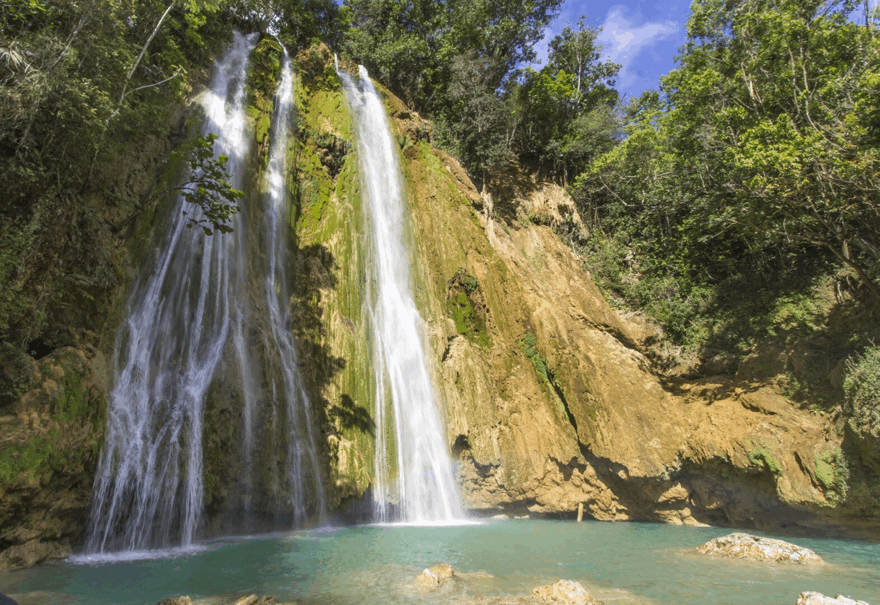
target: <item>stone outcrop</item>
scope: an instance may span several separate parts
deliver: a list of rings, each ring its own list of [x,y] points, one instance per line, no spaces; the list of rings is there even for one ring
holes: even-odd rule
[[[758,537],[743,533],[733,533],[728,535],[711,540],[697,548],[697,552],[701,554],[731,558],[736,558],[770,562],[787,562],[805,565],[820,565],[824,563],[823,559],[811,550],[781,540]]]
[[[582,585],[577,582],[568,580],[560,580],[554,584],[536,587],[532,590],[532,595],[540,602],[547,605],[602,605],[602,602],[595,599]]]
[[[66,557],[84,522],[103,426],[103,400],[105,389],[102,377],[94,368],[102,365],[102,357],[93,349],[85,350],[65,346],[36,361],[26,357],[28,385],[20,399],[0,419],[0,554],[0,569],[21,568]]]
[[[414,586],[421,590],[434,590],[450,580],[456,575],[454,569],[449,565],[444,563],[440,563],[425,569],[413,580]]]
[[[839,595],[833,598],[817,592],[808,591],[800,593],[798,596],[796,605],[870,605],[866,602]]]
[[[188,596],[182,596],[180,597],[164,599],[154,605],[193,605],[192,599]]]
[[[210,605],[295,605],[294,601],[279,601],[276,597],[269,595],[265,595],[261,596],[255,594],[235,599],[222,600],[210,599]],[[179,597],[164,599],[154,605],[199,605],[200,601],[194,601],[188,596],[183,596]]]

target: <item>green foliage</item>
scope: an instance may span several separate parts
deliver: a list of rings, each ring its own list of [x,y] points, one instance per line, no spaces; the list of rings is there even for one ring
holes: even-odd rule
[[[846,373],[843,385],[845,396],[844,412],[857,432],[872,435],[876,438],[880,436],[880,346],[871,346],[865,350],[863,354],[847,361],[846,366]]]
[[[447,299],[447,312],[455,323],[457,332],[480,346],[487,347],[491,344],[486,327],[486,321],[482,314],[476,310],[472,298],[479,300],[479,281],[460,268],[449,282],[450,289]]]
[[[840,449],[834,448],[815,455],[816,478],[825,490],[826,497],[832,504],[836,505],[845,500],[849,489],[849,471],[844,457]]]
[[[234,200],[244,197],[244,192],[234,189],[229,182],[229,175],[226,169],[227,156],[214,154],[214,143],[217,138],[216,134],[210,133],[205,136],[199,136],[190,143],[190,180],[179,188],[186,202],[199,207],[201,212],[194,214],[184,212],[188,217],[187,227],[199,226],[207,236],[213,235],[213,230],[228,234],[233,229],[228,225],[233,216],[240,211]]]
[[[548,64],[539,71],[529,68],[522,70],[519,79],[511,87],[518,123],[514,144],[521,158],[548,166],[567,183],[569,174],[575,174],[593,158],[610,149],[618,137],[619,123],[614,111],[618,96],[613,87],[620,66],[609,61],[601,62],[601,47],[596,40],[601,29],[586,26],[582,17],[575,28],[568,26],[551,41]]]
[[[875,282],[880,273],[880,154],[877,135],[880,95],[865,84],[880,81],[880,39],[846,19],[853,4],[762,0],[700,0],[694,3],[679,67],[662,80],[663,92],[648,91],[625,107],[627,139],[591,162],[577,179],[572,193],[592,230],[587,246],[590,267],[615,297],[656,317],[676,343],[702,345],[713,339],[734,340],[819,326],[825,310],[808,300],[809,288],[801,292],[785,285],[815,279],[843,264],[856,273],[868,290],[880,295]]]
[[[542,377],[543,381],[549,384],[551,379],[548,368],[547,361],[540,354],[537,349],[537,340],[534,333],[528,332],[521,338],[521,344],[523,351],[526,356],[532,363],[537,373]]]
[[[428,113],[434,121],[438,142],[456,154],[470,171],[485,183],[491,175],[505,170],[518,153],[514,140],[520,124],[529,124],[530,117],[518,109],[514,92],[519,66],[535,59],[534,44],[542,38],[546,28],[561,4],[561,0],[446,0],[442,2],[423,1],[406,3],[389,0],[347,0],[343,12],[353,25],[344,36],[344,49],[415,110]]]
[[[752,465],[766,469],[775,476],[780,476],[782,473],[782,468],[778,461],[775,460],[768,450],[762,447],[757,447],[747,452],[747,456]]]

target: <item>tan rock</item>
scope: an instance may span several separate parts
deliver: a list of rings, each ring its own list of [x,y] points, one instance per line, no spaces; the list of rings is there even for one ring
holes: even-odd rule
[[[236,601],[234,605],[275,605],[279,603],[275,597],[268,595],[260,597],[254,594],[242,598]]]
[[[796,605],[870,605],[866,602],[839,595],[833,598],[817,592],[807,591],[799,594]]]
[[[188,596],[181,596],[182,597],[164,599],[154,605],[193,605],[192,599]]]
[[[433,590],[440,587],[444,583],[456,575],[452,566],[444,563],[440,563],[425,569],[414,579],[414,583],[417,588],[424,590]]]
[[[38,539],[32,539],[26,542],[9,547],[0,554],[0,569],[15,569],[24,568],[50,561],[56,561],[66,558],[72,553],[69,546],[52,542],[43,542]]]
[[[824,564],[822,558],[810,550],[781,540],[758,537],[743,533],[733,533],[710,541],[697,548],[697,553],[732,558],[748,559],[757,561],[780,562],[789,562],[808,565],[817,564]]]
[[[556,583],[551,585],[540,586],[533,589],[532,594],[539,602],[551,605],[602,605],[602,602],[595,599],[582,585],[577,582],[568,580],[560,580]]]

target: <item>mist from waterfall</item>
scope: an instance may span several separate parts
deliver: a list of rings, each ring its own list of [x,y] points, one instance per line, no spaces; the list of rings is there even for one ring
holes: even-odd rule
[[[372,270],[369,302],[375,348],[374,359],[377,396],[376,413],[376,477],[373,488],[374,512],[377,521],[384,522],[395,520],[418,524],[451,523],[465,518],[453,475],[453,469],[444,441],[444,433],[430,376],[424,347],[423,322],[413,298],[406,203],[399,162],[382,99],[377,93],[365,68],[360,66],[358,80],[343,72],[339,72],[356,131],[359,173],[368,229],[368,263]],[[389,460],[385,427],[393,423],[395,434],[394,460]],[[396,468],[396,481],[388,468],[393,463]],[[392,513],[394,503],[399,507],[399,514]]]

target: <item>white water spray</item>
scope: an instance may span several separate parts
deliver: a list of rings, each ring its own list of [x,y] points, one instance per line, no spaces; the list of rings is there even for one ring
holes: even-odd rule
[[[399,520],[409,523],[452,523],[464,517],[443,437],[444,433],[430,379],[423,342],[422,321],[413,299],[404,193],[397,155],[382,101],[364,67],[360,67],[359,82],[343,72],[339,72],[356,129],[361,182],[371,239],[368,255],[376,288],[369,298],[374,337],[377,393],[376,423],[377,427],[375,505],[377,521],[390,521],[389,502],[397,501],[400,508]],[[391,488],[384,434],[385,414],[390,407],[396,434],[397,479],[395,489]]]

